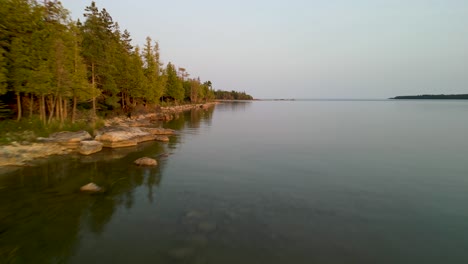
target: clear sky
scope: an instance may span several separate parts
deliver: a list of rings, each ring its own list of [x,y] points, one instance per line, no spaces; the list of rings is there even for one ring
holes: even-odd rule
[[[203,81],[212,80],[215,89],[245,91],[257,98],[385,98],[396,95],[432,93],[468,93],[468,1],[464,0],[250,0],[225,1],[215,0],[180,0],[168,1],[140,0],[96,0],[97,7],[106,9],[122,28],[130,31],[135,44],[142,45],[147,35],[160,42],[162,60],[186,68],[192,77],[200,76]],[[63,5],[72,12],[73,18],[79,18],[90,1],[76,0],[62,0]]]

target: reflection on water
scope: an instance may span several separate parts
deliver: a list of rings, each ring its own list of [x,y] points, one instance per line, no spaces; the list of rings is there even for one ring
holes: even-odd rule
[[[466,122],[458,122],[466,116],[468,104],[464,102],[327,101],[266,102],[261,101],[217,104],[216,109],[194,111],[181,115],[164,126],[180,130],[168,143],[145,143],[133,149],[106,150],[90,157],[72,156],[51,158],[43,161],[36,167],[23,168],[0,176],[0,263],[296,263],[467,263],[468,226],[466,204],[468,199]],[[80,194],[77,189],[91,180],[107,189],[107,193],[94,195]],[[160,165],[153,169],[135,167],[131,162],[143,156],[155,157]]]
[[[223,112],[230,111],[245,111],[249,109],[254,102],[250,101],[234,101],[230,102],[227,102],[221,103],[218,105],[217,106],[217,111]]]
[[[0,263],[65,263],[80,245],[80,233],[89,232],[98,235],[102,233],[118,208],[133,208],[137,187],[141,187],[149,204],[155,203],[155,195],[163,177],[164,168],[170,153],[168,149],[176,147],[179,137],[172,137],[169,144],[153,142],[146,142],[134,147],[115,149],[105,149],[101,152],[90,156],[73,155],[65,157],[53,157],[36,161],[36,166],[22,168],[0,175],[0,236]],[[195,130],[204,122],[209,124],[214,108],[206,110],[194,110],[186,114],[180,114],[178,118],[167,124],[169,128],[180,129],[186,127]],[[92,195],[80,193],[78,188],[92,181],[104,188],[106,193]],[[134,166],[133,161],[142,156],[157,158],[160,164],[155,168],[145,168]]]

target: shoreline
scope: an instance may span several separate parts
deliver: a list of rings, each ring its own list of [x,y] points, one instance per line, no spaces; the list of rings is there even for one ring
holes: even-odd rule
[[[85,131],[69,132],[65,131],[49,135],[49,138],[36,138],[34,142],[29,142],[22,144],[15,142],[0,147],[0,168],[31,166],[30,162],[37,159],[46,158],[53,155],[65,155],[79,153],[82,155],[90,155],[99,152],[104,148],[120,148],[124,147],[135,146],[142,142],[149,141],[156,141],[165,142],[170,141],[168,137],[174,135],[175,131],[161,128],[161,124],[178,118],[178,114],[193,110],[206,110],[220,103],[215,101],[199,104],[191,104],[165,107],[161,107],[157,112],[149,113],[145,113],[129,116],[120,116],[107,119],[104,120],[104,127],[95,131],[92,135]],[[96,148],[88,152],[90,146]]]

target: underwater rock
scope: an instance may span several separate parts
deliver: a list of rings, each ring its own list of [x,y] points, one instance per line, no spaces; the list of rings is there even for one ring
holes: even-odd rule
[[[139,166],[157,166],[157,161],[154,159],[152,159],[147,157],[143,157],[134,161],[135,164]]]
[[[200,222],[197,227],[199,231],[207,233],[214,232],[217,228],[217,224],[215,222],[203,221],[204,222]]]
[[[102,188],[98,186],[94,183],[93,184],[92,182],[88,184],[81,187],[80,190],[80,191],[85,192],[102,192],[103,190]]]
[[[187,260],[185,259],[191,258],[195,256],[195,250],[192,248],[187,247],[183,247],[181,248],[177,248],[170,251],[169,252],[169,256],[177,260]]]

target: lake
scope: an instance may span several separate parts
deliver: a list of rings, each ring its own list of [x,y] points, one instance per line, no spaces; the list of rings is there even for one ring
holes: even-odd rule
[[[191,111],[164,125],[180,131],[169,143],[149,142],[134,148],[107,150],[88,157],[77,156],[53,157],[39,161],[37,167],[27,167],[0,174],[0,263],[357,263],[468,263],[468,101],[313,100],[309,101],[264,101],[223,103],[207,111]],[[131,163],[141,156],[156,157],[159,162],[158,168],[139,168]],[[91,181],[106,188],[105,194],[92,195],[79,193],[78,189]]]

